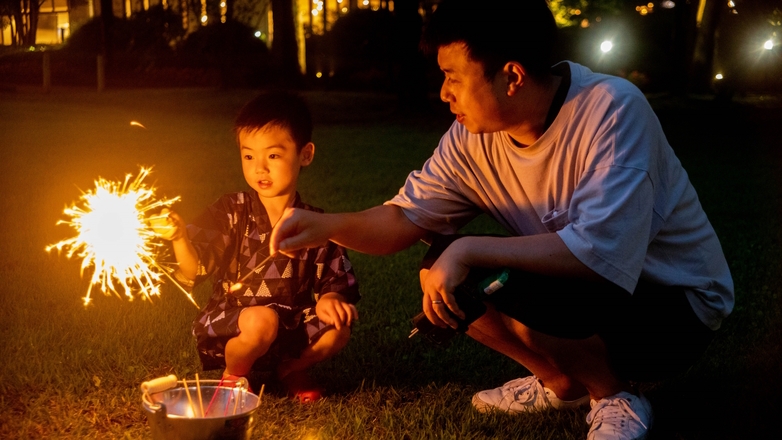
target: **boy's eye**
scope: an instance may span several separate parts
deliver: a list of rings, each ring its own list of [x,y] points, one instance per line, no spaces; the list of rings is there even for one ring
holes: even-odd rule
[[[280,157],[280,155],[276,154],[270,154],[269,157],[271,159],[275,159]]]
[[[242,157],[246,160],[251,160],[253,159],[252,155],[245,155]]]

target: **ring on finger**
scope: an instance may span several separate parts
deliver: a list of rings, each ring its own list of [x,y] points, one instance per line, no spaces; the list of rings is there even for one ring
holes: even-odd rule
[[[438,304],[443,304],[443,301],[441,300],[432,300],[432,303],[433,305]]]

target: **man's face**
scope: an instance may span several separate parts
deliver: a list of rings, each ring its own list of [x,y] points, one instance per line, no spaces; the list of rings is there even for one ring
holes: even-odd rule
[[[438,48],[438,63],[445,76],[440,95],[441,99],[449,104],[451,112],[455,114],[458,122],[464,125],[467,130],[472,133],[484,133],[498,131],[504,129],[500,100],[506,92],[506,85],[502,82],[503,75],[498,74],[493,81],[488,81],[484,75],[483,65],[471,59],[465,45],[460,42]]]
[[[309,164],[312,159],[313,147],[311,142],[299,151],[288,130],[274,126],[267,126],[259,130],[250,132],[244,130],[239,133],[239,139],[243,173],[248,184],[257,191],[261,198],[269,198],[290,196],[295,193],[297,180],[301,167]]]

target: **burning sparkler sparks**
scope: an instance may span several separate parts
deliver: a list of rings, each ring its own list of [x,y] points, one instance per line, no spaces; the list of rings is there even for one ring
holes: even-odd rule
[[[170,274],[173,269],[163,267],[156,262],[161,245],[148,221],[155,219],[151,212],[171,205],[181,198],[156,200],[154,196],[155,188],[142,183],[152,170],[143,167],[134,180],[132,174],[127,174],[122,182],[110,181],[99,177],[95,182],[95,189],[82,194],[80,206],[75,204],[65,209],[64,213],[70,220],[60,220],[56,224],[67,224],[76,230],[77,235],[46,247],[47,253],[56,248],[58,253],[65,250],[67,259],[76,256],[82,258],[81,271],[83,276],[85,269],[92,267],[93,272],[83,304],[89,304],[91,291],[95,285],[105,294],[113,293],[120,297],[119,289],[132,301],[134,291],[139,291],[143,299],[150,299],[154,295],[160,295],[160,284],[163,276],[167,277],[198,307],[191,294],[185,291]]]

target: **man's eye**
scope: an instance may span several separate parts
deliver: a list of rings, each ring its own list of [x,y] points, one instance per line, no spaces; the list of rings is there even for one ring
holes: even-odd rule
[[[281,157],[277,154],[270,154],[269,157],[271,159],[275,159]]]
[[[254,158],[250,155],[244,155],[244,159],[247,160],[251,160]]]

